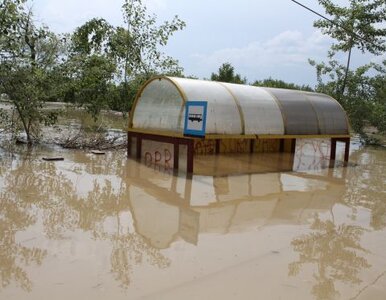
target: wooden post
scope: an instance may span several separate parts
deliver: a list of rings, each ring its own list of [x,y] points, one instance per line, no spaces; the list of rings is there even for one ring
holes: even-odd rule
[[[346,138],[348,139],[345,139],[345,147],[344,160],[346,166],[349,160],[349,156],[350,142],[350,138]]]
[[[335,138],[331,138],[331,145],[330,160],[335,160],[336,156],[336,146],[337,140]]]
[[[193,173],[193,169],[194,151],[194,141],[195,140],[191,139],[187,141],[187,173]]]
[[[136,157],[138,160],[141,159],[142,145],[142,137],[138,135],[137,137],[136,146]]]
[[[175,139],[174,144],[174,161],[173,168],[176,170],[178,170],[179,166],[179,140]]]
[[[284,139],[280,139],[279,152],[282,153],[284,152]]]
[[[251,139],[250,142],[250,152],[251,154],[254,153],[255,141],[255,139]]]
[[[129,131],[128,130],[127,137],[127,157],[131,157],[131,149],[132,137]]]
[[[331,138],[331,143],[330,158],[330,162],[329,164],[330,168],[334,167],[335,163],[336,153],[336,146],[337,140],[335,138]]]
[[[293,153],[294,154],[296,150],[296,139],[292,139],[291,144],[291,153]]]
[[[217,139],[215,141],[215,153],[216,155],[220,154],[220,141],[221,140]]]

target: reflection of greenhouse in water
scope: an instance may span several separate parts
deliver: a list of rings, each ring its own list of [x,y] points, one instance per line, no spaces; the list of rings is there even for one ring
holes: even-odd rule
[[[129,189],[131,209],[137,232],[145,237],[153,247],[161,249],[168,248],[172,242],[180,238],[190,243],[197,244],[199,240],[199,234],[206,233],[228,233],[242,231],[248,228],[259,228],[267,225],[282,224],[307,224],[306,220],[316,213],[329,211],[336,201],[341,198],[344,193],[343,179],[327,176],[296,173],[280,173],[250,174],[235,176],[221,176],[217,177],[196,175],[185,177],[169,175],[156,172],[149,168],[139,168],[131,171],[127,175],[132,184]],[[331,184],[335,182],[340,184]]]
[[[293,161],[297,143],[301,139],[326,139],[330,146],[327,156],[333,163],[336,155],[336,142],[343,142],[345,146],[344,160],[348,162],[350,135],[346,113],[336,100],[323,94],[300,91],[259,87],[172,77],[157,77],[146,82],[138,94],[131,113],[128,132],[128,156],[141,160],[149,166],[161,166],[167,169],[181,170],[196,174],[216,174],[255,173],[254,165],[264,163],[267,158],[280,164],[281,159]],[[184,135],[185,118],[193,123],[205,123],[205,133],[199,136]],[[185,105],[198,100],[207,103],[206,116],[199,115],[195,112],[189,112],[186,117]],[[216,161],[219,154],[226,156],[238,156],[236,161]],[[256,154],[251,161],[245,154]]]

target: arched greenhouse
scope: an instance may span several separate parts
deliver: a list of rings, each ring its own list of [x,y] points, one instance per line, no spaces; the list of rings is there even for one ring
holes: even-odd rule
[[[336,141],[345,142],[345,161],[348,161],[349,141],[349,123],[345,112],[336,100],[324,94],[292,90],[261,87],[173,77],[155,77],[146,82],[137,94],[130,116],[128,134],[128,156],[143,160],[147,164],[157,164],[168,168],[184,170],[188,172],[194,172],[194,157],[200,155],[213,155],[225,153],[294,153],[296,139],[306,138],[310,139],[323,138],[331,140],[331,160],[335,159]]]

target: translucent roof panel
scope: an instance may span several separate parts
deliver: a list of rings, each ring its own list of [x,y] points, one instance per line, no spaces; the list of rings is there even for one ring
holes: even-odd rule
[[[242,134],[242,122],[240,113],[235,100],[231,93],[220,83],[211,81],[196,80],[181,78],[171,78],[181,89],[185,96],[187,101],[208,101],[207,116],[206,133],[211,134]]]
[[[244,130],[245,134],[284,134],[284,127],[283,118],[279,106],[273,97],[268,92],[263,89],[247,85],[229,84],[225,84],[238,101],[238,103],[242,111],[245,126]]]
[[[349,128],[348,129],[347,118],[345,112],[338,102],[332,98],[324,94],[306,93],[306,96],[313,106],[317,114],[319,123],[319,128],[320,134],[348,134]]]
[[[315,111],[311,103],[307,99],[303,93],[298,91],[281,89],[264,88],[269,92],[279,101],[283,115],[284,119],[285,127],[285,134],[309,134],[313,135],[319,133],[319,128],[317,116]]]
[[[135,105],[135,112],[133,115],[132,122],[133,128],[156,130],[160,130],[181,132],[183,130],[181,118],[182,112],[184,108],[184,100],[180,92],[170,80],[166,79],[155,79],[150,82],[142,89]]]
[[[245,134],[252,135],[270,134],[281,135],[285,134],[290,135],[331,135],[348,134],[349,130],[346,114],[337,101],[327,95],[293,90],[258,87],[200,80],[170,77],[157,77],[146,82],[138,94],[133,107],[130,125],[134,128],[153,130],[160,130],[183,133],[185,110],[185,102],[190,101],[207,101],[208,105],[206,129],[207,134],[241,135]]]

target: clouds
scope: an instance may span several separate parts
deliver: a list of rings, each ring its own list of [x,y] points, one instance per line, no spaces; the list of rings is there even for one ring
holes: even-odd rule
[[[109,23],[116,25],[122,25],[123,21],[121,8],[124,2],[123,0],[92,0],[94,1],[86,0],[33,0],[33,8],[37,15],[39,21],[49,25],[50,28],[56,32],[72,32],[75,28],[80,26],[92,18],[98,17],[107,19]],[[144,2],[150,11],[161,11],[167,9],[165,0],[148,0]]]
[[[121,10],[122,0],[109,0],[108,9],[106,9],[106,0],[95,0],[91,1],[83,0],[68,0],[64,1],[50,0],[36,0],[34,3],[34,9],[39,19],[44,23],[48,24],[50,28],[56,32],[72,32],[76,27],[80,26],[92,18],[97,17],[105,18],[118,24],[122,22]]]
[[[174,34],[170,40],[168,46],[163,49],[166,54],[178,59],[186,74],[206,78],[210,77],[211,73],[217,71],[220,65],[225,62],[230,62],[241,75],[247,77],[249,81],[271,77],[301,84],[308,84],[312,85],[316,83],[315,69],[308,64],[308,57],[320,61],[325,61],[332,40],[315,30],[312,25],[317,17],[290,1],[277,0],[263,1],[237,0],[210,1],[198,0],[193,1],[181,0],[143,0],[150,13],[155,13],[160,23],[166,20],[170,20],[174,15],[178,15],[187,23],[187,27],[180,32]],[[94,17],[104,18],[113,25],[123,25],[121,9],[124,0],[29,0],[34,2],[34,10],[39,19],[56,32],[71,32],[77,27]],[[353,66],[366,64],[372,59],[359,53],[353,53]],[[318,11],[317,2],[309,0],[307,4]],[[342,62],[346,58],[346,54],[342,54]],[[379,56],[376,60],[380,62]]]
[[[221,49],[209,54],[195,54],[193,57],[199,69],[206,68],[206,76],[209,77],[211,72],[217,70],[220,65],[225,62],[231,62],[235,67],[237,72],[248,77],[250,81],[263,77],[284,75],[280,78],[286,78],[289,71],[304,69],[308,68],[313,72],[309,66],[308,62],[308,58],[321,59],[326,56],[326,51],[331,41],[326,37],[317,31],[308,36],[299,31],[293,31],[287,30],[265,41],[255,41],[250,43],[244,47],[238,47]],[[303,74],[294,76],[294,81],[299,82],[304,78]]]

